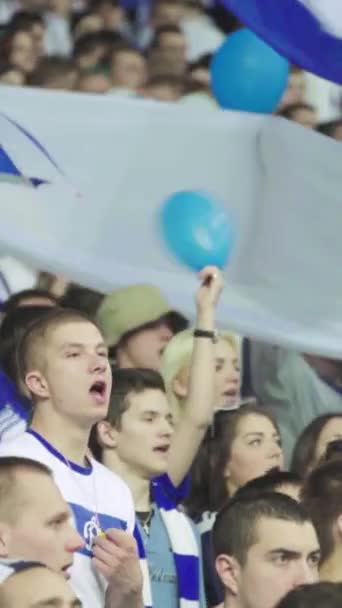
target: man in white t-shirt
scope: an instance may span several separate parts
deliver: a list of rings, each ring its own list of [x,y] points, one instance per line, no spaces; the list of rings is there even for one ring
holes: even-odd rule
[[[94,460],[88,453],[88,439],[92,426],[106,415],[112,382],[107,350],[101,334],[95,325],[80,313],[63,309],[53,309],[50,313],[31,325],[20,344],[18,355],[19,376],[35,403],[31,428],[12,441],[4,442],[0,449],[0,456],[22,456],[42,462],[52,470],[56,483],[72,510],[76,527],[85,542],[75,555],[74,563],[70,571],[70,582],[85,608],[128,608],[140,608],[142,604],[141,595],[141,573],[134,541],[124,550],[118,545],[117,554],[113,556],[113,545],[117,545],[117,529],[132,534],[135,523],[134,507],[129,489],[121,479]]]

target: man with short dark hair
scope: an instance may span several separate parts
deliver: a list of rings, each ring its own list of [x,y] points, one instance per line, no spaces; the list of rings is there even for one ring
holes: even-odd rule
[[[277,605],[276,608],[341,608],[342,604],[342,584],[332,583],[324,583],[322,582],[311,585],[305,585],[297,588],[288,593]]]
[[[340,457],[328,462],[313,470],[304,485],[302,496],[304,505],[310,515],[316,528],[321,547],[321,553],[320,576],[321,580],[332,582],[342,582],[342,461]]]
[[[274,608],[277,602],[291,589],[302,584],[312,583],[318,581],[318,565],[320,553],[317,537],[313,525],[301,505],[289,497],[279,493],[265,493],[258,496],[234,498],[219,513],[213,529],[213,538],[217,572],[225,588],[225,608]]]
[[[267,492],[278,492],[285,494],[298,501],[300,501],[300,494],[303,483],[302,479],[297,474],[292,472],[275,469],[262,476],[253,479],[240,488],[238,490],[235,496],[257,496],[262,493]]]

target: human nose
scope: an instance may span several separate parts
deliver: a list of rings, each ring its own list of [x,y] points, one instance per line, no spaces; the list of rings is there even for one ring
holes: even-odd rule
[[[172,423],[168,420],[164,420],[161,425],[160,430],[160,434],[165,437],[169,437],[173,434],[174,430]]]
[[[74,553],[84,547],[85,543],[84,539],[82,537],[70,524],[69,527],[69,532],[65,545],[66,550],[70,553]]]
[[[108,360],[105,356],[94,353],[90,358],[89,365],[90,371],[95,372],[101,372],[103,373],[106,369],[108,364]]]

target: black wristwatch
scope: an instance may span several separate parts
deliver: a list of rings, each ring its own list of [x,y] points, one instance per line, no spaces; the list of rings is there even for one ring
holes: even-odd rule
[[[195,329],[194,332],[194,337],[201,338],[211,339],[213,343],[217,343],[218,339],[218,334],[217,330],[210,331],[208,330]]]

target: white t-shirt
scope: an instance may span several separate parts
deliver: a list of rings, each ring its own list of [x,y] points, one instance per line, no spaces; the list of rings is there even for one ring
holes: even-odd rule
[[[104,608],[106,581],[96,571],[91,562],[91,550],[92,542],[101,531],[97,525],[97,515],[102,529],[115,528],[123,529],[133,533],[135,522],[134,506],[130,491],[125,483],[117,476],[95,460],[90,458],[91,467],[83,467],[70,463],[70,469],[60,453],[56,450],[42,437],[33,431],[26,431],[11,441],[3,442],[0,447],[0,456],[21,456],[42,462],[52,470],[55,481],[65,499],[71,507],[74,517],[75,526],[85,541],[85,547],[75,554],[70,582],[76,594],[82,602],[83,608]]]

